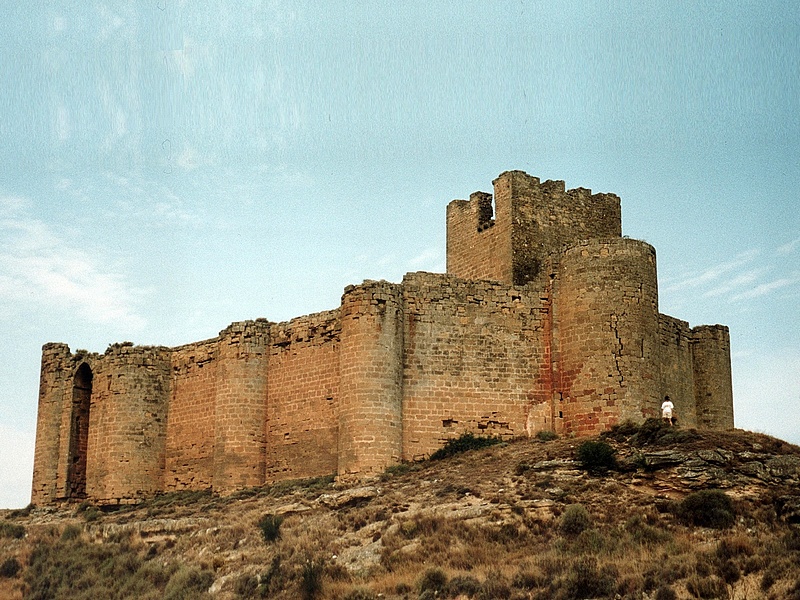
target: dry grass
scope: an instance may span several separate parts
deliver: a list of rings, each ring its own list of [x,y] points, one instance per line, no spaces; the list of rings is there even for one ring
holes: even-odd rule
[[[21,599],[26,584],[31,595],[43,570],[35,555],[66,552],[77,564],[91,556],[115,577],[84,589],[108,598],[179,596],[181,586],[202,594],[198,587],[214,581],[211,597],[221,600],[252,598],[347,600],[438,598],[568,600],[586,597],[663,600],[709,597],[756,600],[800,599],[800,532],[780,515],[781,502],[798,495],[796,487],[747,479],[725,490],[735,516],[732,526],[722,529],[703,528],[681,514],[680,505],[698,486],[679,477],[674,469],[613,471],[596,476],[566,462],[543,468],[542,462],[575,458],[578,442],[571,440],[532,440],[500,445],[444,460],[393,469],[355,500],[339,504],[321,501],[341,493],[328,478],[251,489],[223,499],[201,492],[166,495],[139,506],[85,520],[89,507],[6,515],[4,532],[26,532],[22,538],[9,535],[0,539],[0,563],[14,558],[22,567],[21,573],[0,580],[0,598]],[[630,441],[639,432],[628,430],[605,437],[624,462],[650,444],[657,448],[751,450],[798,454],[796,447],[755,434],[691,433],[684,444],[666,443],[657,429]],[[266,514],[279,520],[279,535],[267,543],[260,523]],[[81,598],[74,589],[51,598]],[[579,527],[563,526],[581,512]]]

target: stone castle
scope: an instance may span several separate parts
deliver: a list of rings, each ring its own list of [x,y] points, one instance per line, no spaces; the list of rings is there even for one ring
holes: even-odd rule
[[[684,321],[659,313],[655,251],[648,243],[622,237],[620,200],[615,194],[594,194],[583,188],[565,191],[564,181],[541,181],[520,171],[509,171],[494,180],[494,195],[478,192],[447,206],[447,274],[408,273],[400,284],[372,280],[345,289],[340,307],[277,324],[263,319],[233,323],[215,338],[172,348],[112,344],[104,354],[71,351],[66,344],[50,343],[43,346],[32,500],[36,505],[83,498],[102,504],[131,503],[161,492],[209,488],[221,494],[280,480],[335,474],[344,479],[369,477],[398,462],[421,459],[464,432],[507,437],[530,436],[542,430],[580,436],[598,433],[620,422],[658,416],[661,402],[669,395],[684,427],[733,428],[733,408],[728,328],[720,325],[691,327]]]

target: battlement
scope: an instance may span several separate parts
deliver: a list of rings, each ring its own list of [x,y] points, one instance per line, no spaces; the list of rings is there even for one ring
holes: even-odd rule
[[[585,187],[566,190],[563,180],[543,181],[519,171],[506,171],[493,181],[495,193],[477,192],[447,205],[447,273],[408,272],[401,283],[368,280],[345,288],[338,308],[277,323],[263,318],[232,323],[213,338],[174,347],[111,344],[103,354],[75,351],[60,342],[43,345],[32,500],[38,504],[81,499],[110,504],[130,503],[164,491],[211,489],[220,494],[276,481],[334,474],[341,479],[372,477],[398,462],[423,459],[463,432],[513,438],[548,431],[578,435],[596,434],[628,419],[637,422],[656,415],[665,395],[673,399],[679,420],[688,426],[725,428],[733,426],[729,331],[722,325],[689,326],[687,322],[659,313],[655,248],[642,241],[621,237],[620,199],[615,194],[595,194]]]
[[[619,197],[613,194],[594,193],[588,188],[565,189],[565,182],[557,179],[544,181],[520,171],[506,171],[493,181],[494,195],[483,192],[472,193],[469,201],[454,200],[447,207],[447,272],[466,278],[492,279],[520,285],[530,283],[545,284],[546,280],[541,277],[543,265],[552,253],[561,251],[565,245],[588,239],[621,236],[621,214]]]

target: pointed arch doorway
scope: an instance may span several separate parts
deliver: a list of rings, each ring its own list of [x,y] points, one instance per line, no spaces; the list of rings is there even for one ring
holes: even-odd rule
[[[87,363],[82,363],[74,375],[72,400],[67,488],[67,496],[71,498],[86,498],[86,474],[90,404],[92,388],[93,373]]]

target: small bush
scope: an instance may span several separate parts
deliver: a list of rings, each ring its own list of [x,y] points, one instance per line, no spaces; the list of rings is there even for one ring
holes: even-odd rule
[[[503,600],[508,599],[511,595],[511,589],[505,577],[498,571],[490,570],[480,588],[477,596],[478,600]]]
[[[447,575],[440,568],[429,568],[422,574],[416,586],[421,594],[427,591],[431,591],[439,595],[445,588],[448,582]]]
[[[11,578],[15,577],[18,573],[20,571],[21,567],[17,559],[12,557],[7,559],[2,563],[0,565],[0,577],[5,578]]]
[[[280,538],[280,528],[283,521],[283,517],[278,515],[266,514],[259,520],[258,524],[265,542],[271,543]]]
[[[708,577],[692,576],[687,580],[686,585],[687,591],[696,598],[707,600],[719,599],[728,597],[726,587],[723,581],[715,577]]]
[[[686,523],[698,526],[720,529],[731,527],[735,521],[735,514],[732,501],[722,490],[711,489],[713,490],[703,490],[689,494],[677,506],[677,516]]]
[[[536,439],[543,442],[553,441],[558,439],[558,435],[554,431],[548,430],[539,430],[535,435]]]
[[[677,595],[675,591],[670,587],[662,586],[657,589],[653,598],[653,600],[677,600]]]
[[[364,588],[355,588],[346,595],[343,600],[376,600],[376,595],[370,591]]]
[[[195,600],[200,597],[205,597],[205,594],[214,581],[214,576],[212,572],[191,567],[181,567],[172,576],[166,586],[164,592],[163,600]]]
[[[25,530],[24,526],[4,521],[0,521],[0,538],[4,538],[19,539],[23,538],[25,534]]]
[[[577,458],[582,468],[593,473],[602,473],[615,468],[616,464],[615,450],[607,443],[599,440],[589,440],[584,442],[578,447],[577,454]]]
[[[600,598],[610,596],[614,590],[615,578],[609,569],[598,569],[597,562],[594,558],[582,558],[574,563],[562,585],[562,594],[558,597],[567,600],[581,600],[587,598]]]
[[[443,447],[434,452],[430,457],[431,460],[439,460],[471,450],[485,448],[502,442],[501,438],[490,436],[486,437],[482,436],[476,436],[471,432],[466,432],[457,438],[451,439],[446,442]]]
[[[322,578],[324,570],[324,565],[322,561],[317,559],[307,559],[302,568],[300,584],[301,593],[303,600],[313,600],[318,597],[322,590]]]
[[[576,536],[580,534],[591,526],[591,519],[588,512],[584,506],[580,504],[574,504],[567,506],[559,521],[559,530],[563,535],[572,536]]]
[[[465,595],[468,597],[472,597],[477,594],[481,587],[480,582],[475,578],[471,576],[456,576],[450,580],[446,587],[446,593],[447,597],[457,597],[461,595]]]
[[[74,540],[80,537],[82,532],[82,528],[76,525],[71,524],[66,526],[62,532],[61,537],[61,541],[67,541]]]

